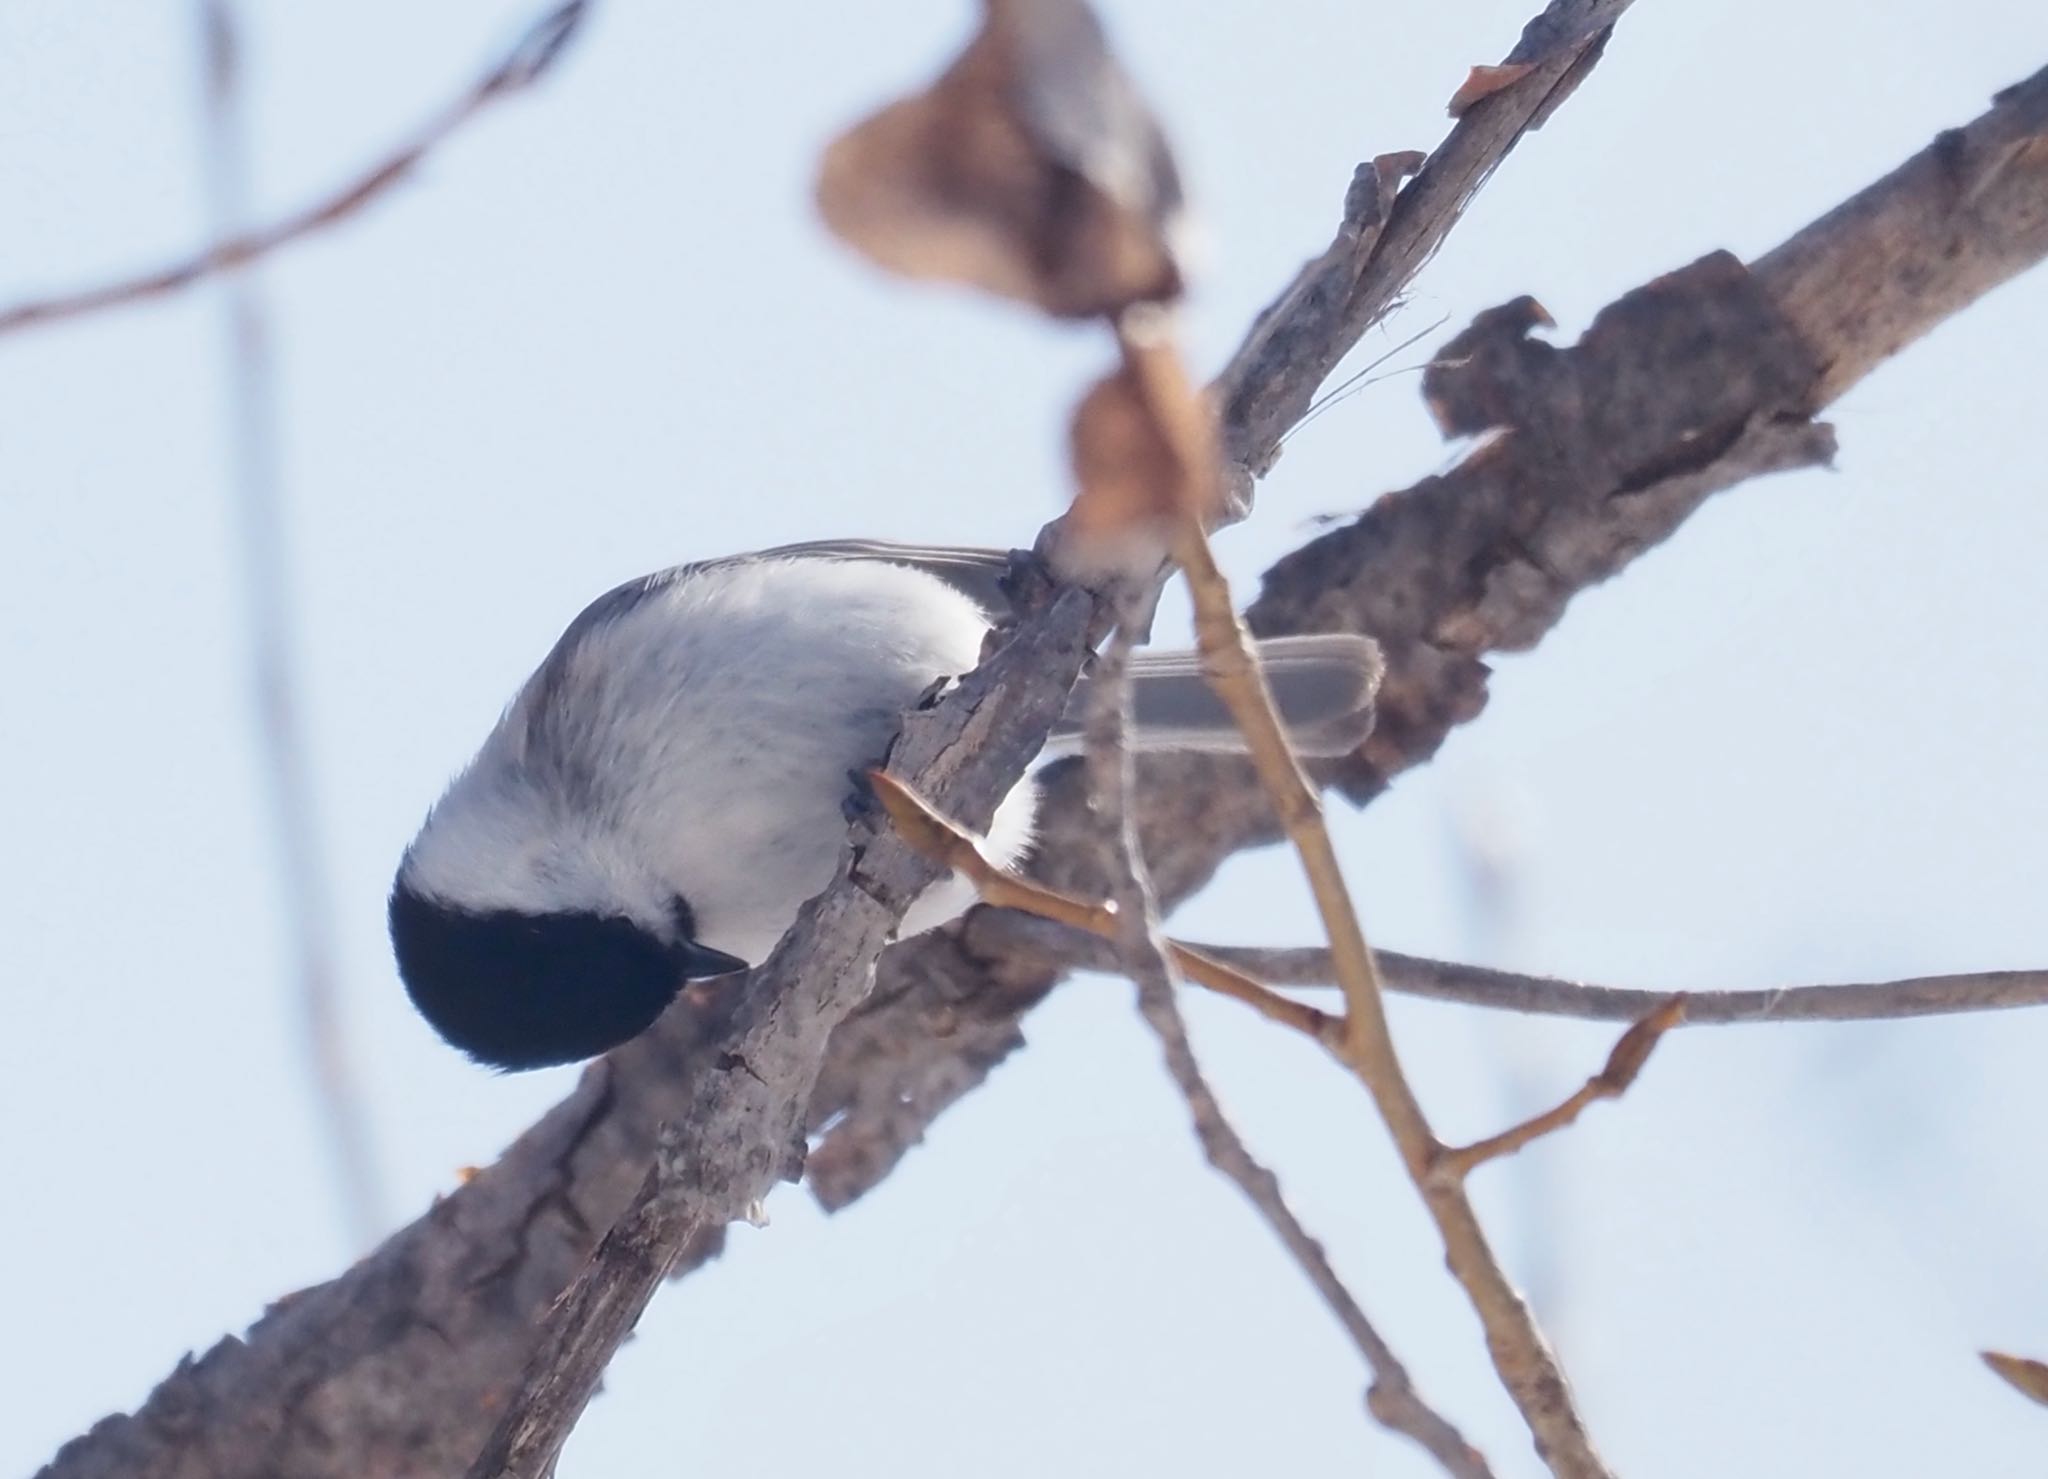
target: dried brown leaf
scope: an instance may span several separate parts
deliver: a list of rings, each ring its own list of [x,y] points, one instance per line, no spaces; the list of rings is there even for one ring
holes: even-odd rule
[[[1535,69],[1537,62],[1515,62],[1495,65],[1476,65],[1471,68],[1466,78],[1450,99],[1447,111],[1452,118],[1460,117],[1476,103],[1515,83]]]
[[[2041,1361],[1993,1351],[1983,1351],[1980,1355],[1985,1364],[2009,1384],[2037,1403],[2048,1407],[2048,1364]]]
[[[1062,522],[1055,564],[1068,576],[1082,578],[1105,571],[1155,569],[1171,543],[1184,474],[1167,431],[1160,424],[1130,363],[1095,383],[1076,408],[1071,429],[1071,457],[1077,492],[1070,512]]]
[[[959,282],[1030,303],[1060,318],[1114,315],[1135,304],[1173,299],[1183,288],[1177,249],[1182,203],[1178,174],[1160,129],[1129,78],[1108,51],[1099,23],[1083,0],[988,0],[984,27],[928,91],[885,107],[835,140],[826,151],[816,188],[818,206],[830,229],[881,266],[911,277]]]

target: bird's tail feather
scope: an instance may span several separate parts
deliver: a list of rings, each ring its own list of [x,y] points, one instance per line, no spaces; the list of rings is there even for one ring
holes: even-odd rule
[[[1377,645],[1365,637],[1345,632],[1266,639],[1256,646],[1277,706],[1297,751],[1307,757],[1333,757],[1352,752],[1370,733],[1383,665]],[[1243,740],[1229,713],[1203,677],[1199,655],[1185,651],[1136,653],[1131,664],[1132,704],[1131,744],[1141,750],[1242,752]],[[1082,732],[1092,685],[1084,678],[1053,736],[1071,741]]]

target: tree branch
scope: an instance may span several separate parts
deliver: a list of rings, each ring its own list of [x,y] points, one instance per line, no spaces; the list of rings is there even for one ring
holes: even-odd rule
[[[1793,985],[1754,989],[1688,991],[1686,1016],[1676,1026],[1880,1021],[2048,1006],[2048,970],[2012,970],[1909,978],[1871,983]],[[1397,994],[1497,1010],[1598,1021],[1637,1022],[1670,999],[1671,992],[1601,985],[1383,951],[1375,952],[1387,989]],[[1034,961],[1051,970],[1117,971],[1116,955],[1096,939],[1055,922],[1010,908],[978,916],[974,926],[978,944],[1013,959]],[[1177,947],[1268,987],[1334,987],[1336,982],[1329,951],[1323,947],[1247,947],[1188,942]]]
[[[488,1168],[336,1280],[282,1299],[248,1332],[179,1367],[135,1415],[109,1418],[58,1454],[47,1479],[149,1476],[442,1477],[466,1466],[532,1346],[533,1325],[623,1209],[655,1151],[653,1126],[687,1112],[690,1077],[716,1070],[719,997],[686,998],[653,1032],[586,1072],[576,1091]],[[1627,407],[1648,419],[1628,432],[1630,475],[1581,484],[1573,467],[1487,460],[1380,501],[1365,517],[1270,571],[1253,623],[1269,632],[1318,621],[1378,635],[1390,661],[1381,707],[1401,704],[1361,755],[1316,774],[1363,800],[1484,707],[1484,651],[1538,641],[1576,588],[1608,577],[1678,526],[1708,495],[1754,472],[1811,460],[1826,439],[1774,414],[1717,445],[1685,411],[1703,373],[1756,381],[1752,358],[1778,361],[1784,335],[1749,345],[1720,333],[1696,341],[1700,353],[1626,314],[1603,331],[1603,356],[1635,347]],[[2037,215],[2048,143],[2048,72],[2005,92],[1991,111],[1799,236],[1800,272],[1780,262],[1750,281],[1767,304],[1805,282],[1813,307],[1796,311],[1802,363],[1862,368],[2048,252],[2048,221]],[[983,919],[891,952],[868,1003],[835,1033],[810,1109],[812,1127],[839,1119],[806,1172],[820,1201],[839,1206],[878,1184],[929,1124],[1021,1042],[1018,1024],[1061,971],[983,944]],[[1184,899],[1233,851],[1274,837],[1270,810],[1244,791],[1242,766],[1214,757],[1146,760],[1134,807],[1145,855],[1162,902]],[[1072,767],[1051,778],[1038,876],[1084,897],[1104,890]],[[1818,305],[1847,301],[1857,275],[1880,259],[1919,290],[1899,298],[1906,319],[1881,335]],[[1997,245],[1975,246],[1966,229],[1971,219],[2010,223]],[[720,1238],[708,1230],[692,1242],[679,1269],[716,1254]],[[1895,212],[1951,227],[1894,238]],[[1839,375],[1823,368],[1797,395],[1840,394]],[[1995,139],[2006,139],[2000,170],[1970,169]],[[1530,553],[1581,550],[1583,558],[1531,567]],[[1487,480],[1515,469],[1514,499]],[[1965,170],[1916,167],[1938,152]],[[1459,558],[1477,559],[1455,582],[1444,571]],[[1580,418],[1523,403],[1522,414]],[[1679,300],[1670,329],[1691,325]],[[1722,258],[1717,281],[1742,275]]]
[[[1528,23],[1505,64],[1528,70],[1463,111],[1456,126],[1426,161],[1409,154],[1387,155],[1359,166],[1334,240],[1262,314],[1213,387],[1221,410],[1225,456],[1241,496],[1276,463],[1284,436],[1308,413],[1314,395],[1367,330],[1384,315],[1441,245],[1475,195],[1527,131],[1537,128],[1569,97],[1599,59],[1613,26],[1632,0],[1555,0]],[[1394,194],[1405,174],[1416,178]]]
[[[698,1074],[689,1085],[689,1108],[661,1132],[659,1150],[631,1205],[600,1241],[588,1267],[548,1313],[541,1335],[489,1438],[467,1471],[471,1479],[542,1479],[595,1391],[605,1368],[660,1284],[694,1240],[739,1218],[777,1183],[801,1172],[804,1116],[832,1028],[868,993],[876,960],[906,908],[941,872],[872,815],[858,828],[833,883],[807,906],[739,995],[716,1072]],[[997,652],[930,708],[908,716],[888,762],[981,828],[1024,774],[1064,709],[1087,652],[1094,603],[1079,590],[1064,590],[1024,620]]]
[[[180,261],[149,272],[0,309],[0,336],[174,293],[217,273],[230,271],[349,218],[397,185],[429,154],[489,104],[529,89],[551,70],[577,32],[593,0],[563,0],[534,23],[510,51],[457,98],[387,154],[328,195],[268,225],[230,235]]]
[[[1095,696],[1087,724],[1086,759],[1092,798],[1101,823],[1105,864],[1112,875],[1119,928],[1111,949],[1136,986],[1139,1012],[1158,1039],[1167,1071],[1188,1106],[1197,1139],[1210,1165],[1237,1185],[1299,1267],[1364,1357],[1372,1377],[1364,1405],[1379,1422],[1422,1446],[1455,1479],[1493,1479],[1485,1457],[1416,1391],[1410,1374],[1338,1276],[1321,1243],[1306,1230],[1286,1200],[1274,1173],[1255,1158],[1224,1114],[1196,1059],[1177,1001],[1176,955],[1164,939],[1129,804],[1135,773],[1127,740],[1129,695],[1126,679],[1134,626],[1150,624],[1128,609],[1120,618],[1115,637],[1095,670]]]
[[[1198,496],[1185,499],[1175,557],[1189,588],[1204,673],[1243,733],[1253,768],[1302,866],[1326,933],[1347,1007],[1336,1055],[1366,1087],[1437,1229],[1448,1267],[1477,1314],[1494,1367],[1531,1431],[1538,1452],[1559,1479],[1609,1479],[1610,1472],[1593,1445],[1556,1355],[1497,1258],[1460,1179],[1434,1174],[1445,1155],[1400,1060],[1385,1011],[1383,988],[1312,783],[1292,748],[1198,514],[1210,501]],[[1182,465],[1209,477],[1211,448],[1205,428],[1186,427],[1200,404],[1171,350],[1126,341],[1126,358],[1136,366],[1159,421],[1180,431],[1175,440]]]
[[[1558,620],[1573,593],[1611,577],[1672,532],[1713,494],[1758,474],[1812,464],[1832,453],[1832,432],[1800,417],[1831,364],[1866,363],[1876,345],[1919,333],[2048,252],[2048,225],[2038,221],[2048,129],[2048,70],[2000,94],[1994,108],[1797,235],[1767,261],[1796,252],[1813,297],[1804,338],[1777,312],[1768,287],[1720,254],[1617,301],[1577,346],[1560,350],[1522,337],[1535,318],[1494,312],[1448,348],[1471,355],[1431,376],[1429,391],[1462,381],[1462,401],[1511,420],[1519,432],[1445,475],[1380,498],[1366,514],[1275,565],[1248,617],[1257,633],[1357,629],[1377,638],[1387,661],[1373,734],[1358,754],[1314,773],[1362,805],[1485,708],[1488,652],[1531,648]],[[845,1205],[879,1182],[932,1122],[1022,1041],[1018,1021],[1059,980],[1059,970],[1008,957],[971,917],[960,939],[921,946],[919,963],[841,1028],[813,1109],[813,1125],[835,1121],[807,1176],[827,1208]],[[1144,757],[1140,767],[1139,819],[1149,865],[1168,908],[1201,886],[1230,853],[1277,837],[1269,807],[1245,789],[1243,766],[1211,757]],[[1073,775],[1049,775],[1036,871],[1043,881],[1087,897],[1104,892],[1099,870],[1087,861],[1085,799]],[[1975,189],[1969,209],[1988,220],[2026,223],[1980,251],[1959,231],[1922,230],[1910,256],[1883,223],[1934,218],[1960,198],[1950,173],[1922,167],[1934,156],[2009,160]],[[1855,277],[1880,259],[1928,292],[1914,320],[1879,336],[1847,311],[1830,317],[1816,305],[1853,299]],[[1543,361],[1551,372],[1537,388],[1528,383],[1527,361]],[[1791,292],[1796,282],[1776,268],[1769,281]]]
[[[1115,905],[1088,902],[1002,870],[983,853],[973,834],[945,818],[923,798],[885,771],[876,771],[869,778],[899,834],[927,858],[973,883],[983,904],[1019,911],[1098,941],[1107,969],[1119,969],[1119,944],[1127,924],[1120,899]],[[1336,1048],[1340,1024],[1326,1013],[1274,992],[1239,971],[1187,947],[1163,939],[1160,944],[1178,973],[1219,995],[1240,1002],[1276,1024],[1293,1029],[1328,1048]],[[1098,688],[1112,670],[1107,653],[1093,671]]]
[[[1471,1144],[1441,1148],[1428,1170],[1428,1180],[1442,1185],[1458,1185],[1478,1166],[1514,1154],[1536,1140],[1568,1128],[1590,1105],[1604,1099],[1619,1098],[1631,1086],[1662,1036],[1684,1020],[1686,998],[1681,995],[1666,998],[1656,1009],[1631,1026],[1617,1042],[1601,1070],[1560,1103],[1501,1132]]]

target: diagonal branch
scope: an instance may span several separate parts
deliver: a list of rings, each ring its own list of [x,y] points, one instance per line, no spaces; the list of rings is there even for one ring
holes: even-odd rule
[[[689,1084],[689,1109],[661,1132],[657,1154],[630,1206],[599,1242],[588,1267],[548,1312],[540,1336],[487,1441],[467,1471],[472,1479],[543,1479],[597,1388],[604,1370],[662,1282],[695,1240],[741,1217],[780,1180],[800,1176],[803,1118],[831,1030],[868,991],[876,960],[906,908],[941,871],[870,816],[825,892],[811,901],[740,994],[716,1072],[701,1073]],[[982,827],[1025,772],[1063,711],[1085,654],[1094,603],[1078,590],[1065,590],[1026,618],[1008,642],[933,707],[910,715],[890,753],[890,762]]]
[[[697,997],[670,1014],[655,1031],[586,1072],[576,1091],[477,1176],[334,1281],[281,1299],[251,1330],[178,1367],[135,1415],[110,1417],[59,1453],[46,1479],[134,1479],[138,1476],[446,1476],[467,1464],[532,1347],[533,1325],[626,1205],[655,1150],[653,1126],[687,1112],[689,1077],[716,1069],[719,1000]],[[1379,634],[1391,662],[1381,712],[1398,692],[1404,706],[1363,755],[1317,775],[1362,799],[1432,753],[1451,727],[1479,713],[1486,689],[1481,654],[1502,641],[1531,646],[1558,618],[1573,588],[1609,577],[1678,526],[1706,497],[1762,467],[1754,431],[1722,446],[1702,441],[1679,411],[1697,388],[1690,361],[1644,345],[1630,406],[1649,417],[1652,457],[1631,482],[1582,491],[1565,469],[1521,468],[1517,503],[1484,495],[1456,522],[1456,485],[1386,498],[1312,557],[1273,570],[1255,616],[1269,632],[1317,618]],[[1996,106],[1758,264],[1765,298],[1803,288],[1798,332],[1813,360],[1861,369],[2048,253],[2048,71],[2002,94]],[[813,1127],[839,1119],[806,1172],[819,1199],[838,1206],[877,1186],[930,1124],[1021,1042],[1018,1024],[1063,972],[983,944],[986,916],[947,936],[900,948],[885,962],[870,1002],[836,1032],[810,1111]],[[1135,818],[1162,902],[1184,899],[1234,850],[1273,838],[1270,811],[1242,793],[1242,768],[1215,758],[1179,758],[1141,768]],[[1039,874],[1046,882],[1085,896],[1103,892],[1080,786],[1071,769],[1051,783]],[[1882,334],[1825,305],[1847,303],[1861,274],[1880,259],[1917,288]],[[1606,552],[1555,568],[1557,579],[1504,580],[1504,551],[1554,548]],[[1703,345],[1709,371],[1750,380],[1746,356],[1778,351],[1719,336]],[[1445,584],[1438,540],[1480,557],[1469,584]],[[1517,509],[1556,509],[1532,547]],[[1602,352],[1613,353],[1649,327],[1622,319]],[[679,1268],[716,1254],[718,1236],[695,1239]],[[1988,222],[1997,239],[1977,243],[1972,222]],[[1920,221],[1901,235],[1885,222]]]
[[[1314,395],[1367,330],[1382,318],[1441,245],[1470,202],[1526,132],[1540,126],[1574,91],[1600,57],[1612,28],[1632,0],[1555,0],[1529,22],[1505,63],[1524,72],[1466,109],[1446,139],[1416,169],[1417,155],[1388,155],[1360,166],[1346,200],[1342,221],[1329,249],[1305,266],[1276,302],[1264,311],[1213,387],[1221,412],[1226,463],[1235,472],[1239,497],[1276,462],[1283,437],[1308,413]],[[1395,195],[1401,175],[1416,177]]]
[[[901,781],[885,771],[873,771],[868,778],[898,833],[923,855],[974,884],[982,903],[1021,911],[1100,941],[1111,970],[1119,965],[1118,944],[1126,924],[1121,901],[1114,904],[1090,903],[1005,871],[986,856],[971,833],[948,821]],[[1335,1047],[1339,1024],[1326,1013],[1276,993],[1237,970],[1188,947],[1162,940],[1160,944],[1177,972],[1221,996],[1240,1002],[1276,1024],[1290,1028],[1327,1047]],[[1094,670],[1097,685],[1114,669],[1107,654]]]
[[[562,0],[535,22],[505,55],[459,96],[390,152],[320,199],[268,225],[229,235],[177,262],[131,277],[0,308],[0,336],[170,294],[193,285],[214,274],[230,271],[351,217],[408,177],[427,155],[493,102],[521,93],[543,79],[559,59],[590,10],[592,0]]]
[[[1186,1101],[1200,1145],[1210,1163],[1237,1186],[1270,1227],[1361,1352],[1373,1377],[1366,1395],[1366,1409],[1390,1430],[1404,1434],[1430,1454],[1453,1479],[1493,1479],[1485,1457],[1415,1390],[1412,1377],[1337,1274],[1320,1242],[1308,1232],[1287,1202],[1275,1174],[1254,1157],[1224,1113],[1195,1056],[1177,1001],[1174,954],[1164,937],[1129,806],[1135,771],[1127,742],[1129,690],[1126,678],[1135,625],[1134,612],[1126,609],[1095,673],[1096,690],[1087,725],[1086,760],[1093,800],[1102,824],[1105,860],[1112,877],[1119,929],[1112,948],[1137,988],[1139,1012],[1159,1040],[1168,1073]]]
[[[1516,458],[1483,458],[1378,501],[1358,522],[1327,534],[1272,569],[1250,619],[1258,632],[1353,629],[1373,634],[1388,659],[1374,734],[1359,754],[1316,775],[1363,803],[1405,768],[1428,761],[1450,730],[1483,711],[1489,651],[1530,648],[1558,621],[1574,592],[1611,577],[1672,532],[1714,493],[1763,472],[1809,464],[1832,448],[1830,433],[1797,417],[1827,365],[1865,364],[1886,344],[1903,344],[2048,253],[2043,156],[2048,152],[2048,71],[2002,92],[1993,108],[1795,236],[1764,262],[1800,261],[1798,277],[1777,265],[1761,280],[1720,256],[1621,300],[1574,350],[1516,342],[1464,372],[1466,400],[1512,406],[1528,450]],[[812,1190],[828,1208],[846,1204],[879,1182],[945,1109],[974,1088],[1021,1040],[1018,1022],[1062,975],[1056,967],[1013,957],[972,918],[959,940],[936,942],[839,1033],[812,1121],[837,1123],[810,1163]],[[1139,820],[1162,901],[1170,907],[1200,887],[1228,854],[1276,837],[1270,809],[1243,789],[1243,768],[1207,757],[1148,757],[1141,767]],[[1050,779],[1038,871],[1045,881],[1083,895],[1100,895],[1104,882],[1088,861],[1085,798],[1071,773]],[[1879,328],[1823,305],[1854,301],[1860,276],[1879,264],[1923,291],[1915,317]],[[1533,397],[1509,376],[1513,359],[1557,355],[1574,372]],[[1797,331],[1775,311],[1774,292],[1806,293]],[[1607,396],[1608,417],[1588,423],[1586,390]],[[1979,245],[1971,232],[1980,220],[1995,237]],[[1936,161],[1980,161],[1959,174]],[[1531,454],[1561,444],[1578,456]],[[1889,222],[1922,223],[1901,237]]]
[[[1245,737],[1254,770],[1301,864],[1327,936],[1347,1007],[1337,1054],[1369,1093],[1438,1231],[1448,1266],[1478,1316],[1495,1369],[1530,1429],[1538,1452],[1559,1479],[1609,1479],[1610,1472],[1594,1447],[1555,1353],[1497,1258],[1460,1179],[1435,1175],[1445,1156],[1401,1062],[1385,1011],[1383,987],[1323,815],[1316,788],[1289,744],[1246,626],[1240,618],[1198,515],[1207,499],[1188,497],[1174,555],[1190,590],[1204,673]],[[1125,340],[1125,353],[1138,369],[1158,420],[1179,432],[1175,446],[1191,483],[1211,472],[1206,427],[1189,427],[1200,401],[1180,373],[1177,356]]]
[[[1534,1141],[1570,1127],[1592,1103],[1621,1097],[1631,1086],[1661,1038],[1684,1019],[1686,998],[1681,995],[1671,997],[1627,1030],[1617,1042],[1604,1065],[1577,1090],[1556,1105],[1481,1141],[1461,1146],[1441,1148],[1429,1170],[1429,1179],[1440,1184],[1458,1184],[1479,1166],[1516,1153]]]
[[[282,505],[283,471],[270,315],[255,278],[243,274],[222,284],[223,350],[227,383],[228,465],[249,648],[250,678],[269,821],[277,857],[280,891],[297,967],[300,1024],[315,1115],[328,1147],[347,1235],[353,1247],[368,1248],[389,1225],[383,1201],[381,1173],[339,1004],[333,913],[301,688],[289,548]],[[204,159],[210,217],[225,237],[243,219],[249,135],[239,56],[242,30],[234,0],[196,0],[204,69]]]

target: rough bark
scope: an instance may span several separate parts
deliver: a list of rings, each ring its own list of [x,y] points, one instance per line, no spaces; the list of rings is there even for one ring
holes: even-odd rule
[[[1506,425],[1511,432],[1452,472],[1396,494],[1277,565],[1251,614],[1266,633],[1330,625],[1374,633],[1389,649],[1381,731],[1359,756],[1328,768],[1322,778],[1362,802],[1484,706],[1487,652],[1533,645],[1576,591],[1607,577],[1675,529],[1707,496],[1747,477],[1825,459],[1830,434],[1804,420],[1896,349],[2048,253],[2048,70],[2001,94],[1995,107],[1745,270],[1719,254],[1623,298],[1568,350],[1529,340],[1526,304],[1486,313],[1460,340],[1471,362],[1437,369],[1428,384],[1449,426]],[[48,1478],[443,1475],[467,1465],[527,1352],[533,1326],[628,1200],[655,1151],[655,1125],[685,1110],[695,1076],[718,1069],[720,1013],[702,1000],[586,1074],[575,1092],[489,1167],[336,1280],[282,1299],[248,1332],[180,1365],[136,1414],[110,1417],[58,1453]],[[972,919],[963,930],[893,951],[873,998],[834,1035],[810,1110],[813,1127],[837,1120],[810,1160],[812,1189],[828,1206],[841,1206],[879,1182],[930,1122],[1022,1041],[1018,1022],[1057,977],[983,943]],[[1186,757],[1145,767],[1138,802],[1143,842],[1162,900],[1184,898],[1234,849],[1272,839],[1272,822],[1235,762]],[[1042,872],[1071,888],[1097,885],[1073,776],[1055,779]],[[717,1252],[715,1232],[697,1243],[696,1261]]]

